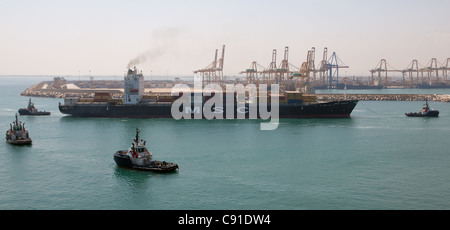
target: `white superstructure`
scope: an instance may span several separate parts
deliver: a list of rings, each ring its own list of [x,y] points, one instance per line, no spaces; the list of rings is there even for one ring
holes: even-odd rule
[[[126,76],[124,78],[124,89],[123,104],[136,104],[142,101],[144,93],[144,78],[141,70],[138,74],[138,72],[135,66],[134,70],[129,69]]]

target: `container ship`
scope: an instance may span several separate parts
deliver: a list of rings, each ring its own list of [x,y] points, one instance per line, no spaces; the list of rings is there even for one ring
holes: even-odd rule
[[[94,98],[80,98],[70,97],[64,99],[64,104],[59,103],[59,109],[61,113],[70,115],[76,117],[111,117],[134,118],[173,118],[172,111],[173,104],[182,97],[183,91],[176,96],[169,94],[153,93],[145,94],[144,89],[144,79],[143,74],[134,68],[134,70],[129,69],[124,79],[124,93],[122,98],[112,98],[110,93],[106,92],[96,92]],[[278,114],[279,118],[348,118],[359,100],[346,100],[323,102],[318,102],[315,94],[307,94],[297,91],[286,91],[281,94],[276,96],[278,100]],[[249,112],[256,108],[257,118],[265,118],[260,116],[262,109],[259,102],[263,100],[267,102],[265,111],[272,111],[271,99],[275,95],[269,95],[264,98],[259,97],[255,100],[245,99],[239,103],[239,96],[234,92],[233,105],[227,106],[224,93],[222,106],[215,105],[211,107],[213,114],[222,113],[224,119],[230,119],[229,114],[235,115],[231,118],[252,118]],[[189,100],[181,104],[179,111],[181,113],[186,113],[184,118],[200,118],[206,118],[202,113],[204,104],[215,95],[214,93],[194,92],[188,95]],[[232,108],[232,113],[226,110]]]

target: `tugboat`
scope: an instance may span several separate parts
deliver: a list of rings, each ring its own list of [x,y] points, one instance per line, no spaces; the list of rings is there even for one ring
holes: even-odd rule
[[[430,109],[428,104],[426,100],[426,102],[422,108],[419,112],[415,112],[405,113],[406,116],[411,117],[438,117],[439,113],[439,111],[437,110]]]
[[[18,121],[18,117],[17,114],[15,115],[16,119],[11,125],[10,123],[10,128],[6,133],[6,139],[8,143],[16,145],[27,145],[32,144],[32,140],[29,138],[29,134],[27,130],[25,130],[25,123],[22,124],[22,122]]]
[[[136,138],[134,139],[132,144],[128,151],[122,150],[117,151],[114,155],[114,159],[117,165],[123,167],[150,171],[165,172],[173,171],[179,168],[177,164],[164,161],[160,161],[152,160],[152,155],[145,146],[147,141],[139,140],[139,129],[136,129]]]
[[[33,103],[32,104],[31,99],[30,97],[27,108],[22,108],[18,110],[19,114],[22,115],[50,115],[50,112],[42,111],[38,111],[35,107]]]

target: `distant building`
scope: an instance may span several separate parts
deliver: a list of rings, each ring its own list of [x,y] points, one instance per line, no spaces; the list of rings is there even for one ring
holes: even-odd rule
[[[51,85],[55,88],[61,88],[68,82],[63,78],[65,77],[54,77],[53,84]]]

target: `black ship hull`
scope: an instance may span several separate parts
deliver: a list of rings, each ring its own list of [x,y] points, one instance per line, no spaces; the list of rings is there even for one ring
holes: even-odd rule
[[[111,117],[134,118],[172,118],[172,103],[146,103],[131,105],[122,104],[118,105],[106,103],[77,103],[72,105],[59,105],[59,109],[61,113],[71,115],[77,117]],[[279,118],[348,118],[359,100],[344,100],[322,103],[300,104],[279,104]],[[248,103],[243,107],[238,107],[235,103],[234,108],[234,118],[240,118],[240,116],[244,116],[249,119],[250,109]],[[196,113],[201,113],[202,107],[195,107],[192,105],[184,110],[181,107],[180,112],[184,111],[193,118],[197,117]],[[223,114],[223,119],[227,118],[226,115],[226,104],[222,108],[215,107],[215,113],[219,112]],[[257,111],[257,118],[262,118],[259,116],[261,112],[259,107],[256,107]],[[270,103],[267,107],[267,111],[271,111]]]
[[[18,111],[20,115],[34,115],[39,116],[46,115],[50,115],[50,112],[42,111],[31,111],[27,109],[19,109]]]
[[[406,116],[411,117],[438,117],[439,113],[439,111],[435,110],[431,111],[426,112],[428,113],[422,114],[424,113],[419,113],[415,112],[405,113]]]

